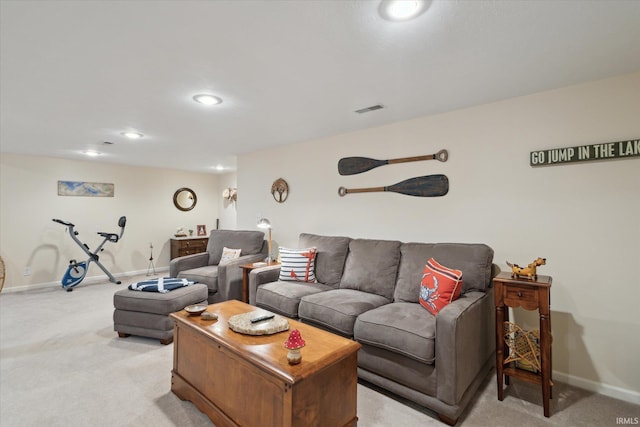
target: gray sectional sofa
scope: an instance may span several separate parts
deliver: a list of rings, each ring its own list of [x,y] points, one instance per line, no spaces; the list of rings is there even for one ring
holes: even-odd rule
[[[492,280],[498,268],[492,264],[493,250],[485,244],[427,243],[405,243],[394,241],[325,236],[302,233],[299,238],[299,248],[316,247],[315,275],[319,283],[309,283],[278,280],[279,267],[269,267],[253,270],[250,275],[249,303],[356,340],[362,344],[358,357],[358,374],[361,379],[435,411],[443,422],[454,425],[493,365],[495,348]],[[445,307],[435,316],[419,304],[419,290],[425,263],[432,257],[445,266],[463,271],[463,285],[460,297]]]

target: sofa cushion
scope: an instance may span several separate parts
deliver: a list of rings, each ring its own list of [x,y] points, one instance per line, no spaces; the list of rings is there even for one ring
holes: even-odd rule
[[[336,289],[302,297],[298,311],[298,316],[304,321],[310,322],[348,337],[353,337],[353,330],[356,319],[360,314],[386,304],[390,303],[390,300],[381,296],[371,293],[350,289]]]
[[[218,265],[211,265],[209,266],[201,267],[193,269],[185,270],[178,273],[177,278],[185,278],[193,281],[197,283],[201,283],[206,285],[209,290],[209,293],[214,293],[218,291]]]
[[[391,300],[393,296],[400,257],[400,241],[392,241],[361,239],[353,239],[349,244],[349,252],[340,286],[343,289],[353,289],[378,295]]]
[[[462,281],[462,271],[453,269],[440,265],[435,259],[430,258],[425,266],[420,291],[419,304],[436,316],[441,309],[459,297],[461,291]]]
[[[400,303],[388,304],[366,312],[357,317],[354,328],[354,337],[357,341],[397,353],[423,363],[433,364],[435,357],[436,320],[417,303]]]
[[[256,297],[256,306],[272,311],[277,312],[291,318],[298,318],[298,307],[302,297],[313,294],[332,289],[331,287],[318,283],[313,284],[301,282],[288,282],[278,281],[262,285],[257,288]]]
[[[411,243],[403,243],[400,248],[401,256],[396,287],[394,293],[394,302],[411,302],[416,303],[419,301],[420,285],[424,268],[426,262],[432,255],[435,244]]]
[[[315,247],[317,252],[315,263],[315,275],[318,282],[328,285],[334,288],[338,287],[343,274],[345,263],[349,248],[350,238],[337,236],[322,236],[306,233],[301,233],[299,237],[299,247]]]
[[[432,244],[426,243],[404,243],[401,247],[401,259],[398,274],[398,279],[394,294],[394,302],[418,302],[420,290],[420,285],[425,263],[429,258],[435,258],[440,263],[461,270],[463,274],[462,294],[472,290],[486,291],[491,285],[491,273],[493,257],[493,250],[488,246],[483,244],[445,243]]]
[[[240,249],[243,255],[257,254],[261,252],[264,242],[264,233],[260,231],[244,230],[212,230],[210,234],[207,249],[209,256],[209,265],[216,265],[220,263],[224,247]]]
[[[302,249],[292,249],[281,247],[279,250],[281,264],[279,278],[280,281],[295,281],[312,283],[316,283],[315,272],[315,265],[316,249],[313,247]]]

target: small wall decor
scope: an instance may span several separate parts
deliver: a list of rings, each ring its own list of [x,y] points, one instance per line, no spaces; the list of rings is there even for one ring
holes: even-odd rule
[[[348,189],[344,187],[339,187],[338,194],[342,197],[350,193],[377,192],[394,192],[407,195],[421,197],[437,197],[447,195],[449,188],[449,184],[447,176],[439,174],[430,175],[408,179],[390,186],[352,189]]]
[[[550,149],[530,152],[530,166],[534,167],[578,162],[607,160],[625,158],[640,157],[640,138],[634,140],[630,140],[588,145]]]
[[[175,207],[181,211],[188,211],[192,210],[195,206],[197,202],[197,197],[195,192],[189,188],[184,187],[177,189],[173,196],[173,202]]]
[[[546,258],[539,257],[531,263],[526,266],[528,267],[521,267],[516,264],[513,264],[506,261],[507,265],[512,268],[511,278],[525,277],[530,280],[537,280],[537,267],[539,266],[546,265]]]
[[[222,193],[223,198],[229,201],[233,201],[233,202],[237,201],[237,188],[228,188],[224,190],[223,191],[223,195]]]
[[[206,230],[206,225],[197,225],[197,235],[200,236],[205,236],[207,235]]]
[[[114,197],[114,184],[110,183],[84,182],[68,181],[58,181],[58,196],[73,196],[96,197]]]
[[[271,189],[271,193],[273,197],[276,202],[281,203],[285,202],[288,197],[289,191],[289,187],[287,182],[283,178],[279,178],[272,183]]]
[[[448,159],[448,150],[442,149],[436,153],[428,155],[402,158],[385,160],[378,160],[365,157],[348,157],[340,159],[338,163],[338,170],[340,175],[350,175],[362,173],[383,165],[418,161],[429,160],[437,160],[445,163]]]

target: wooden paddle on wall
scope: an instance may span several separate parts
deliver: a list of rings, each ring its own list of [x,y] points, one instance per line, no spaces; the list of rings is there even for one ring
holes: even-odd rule
[[[440,174],[430,175],[408,179],[390,186],[352,189],[348,189],[344,187],[339,187],[338,193],[341,197],[350,193],[381,192],[385,191],[420,197],[437,197],[447,195],[449,188],[449,184],[447,176]]]
[[[340,159],[338,163],[338,170],[340,175],[350,175],[362,173],[380,166],[390,164],[429,160],[437,160],[442,162],[446,162],[448,158],[448,154],[447,150],[443,149],[434,154],[428,155],[394,159],[382,160],[378,160],[365,157],[348,157]]]

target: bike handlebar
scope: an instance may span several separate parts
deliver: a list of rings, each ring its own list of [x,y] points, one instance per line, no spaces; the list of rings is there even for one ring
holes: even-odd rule
[[[74,227],[74,224],[58,219],[52,219],[52,221],[59,223],[68,227]]]

